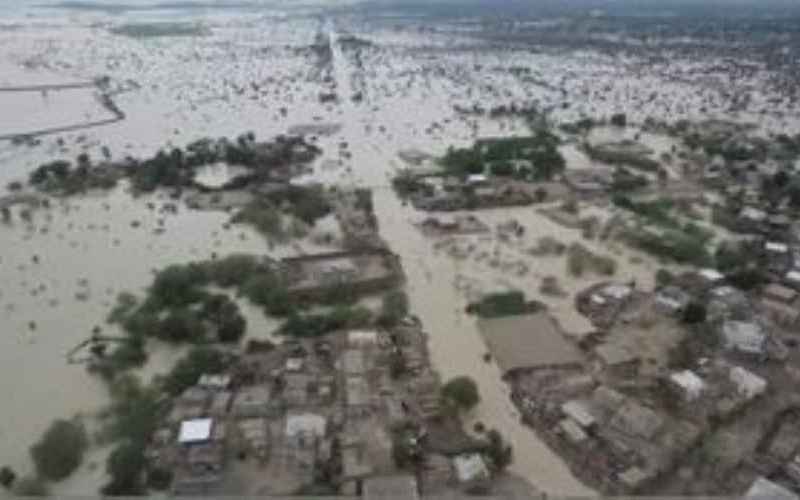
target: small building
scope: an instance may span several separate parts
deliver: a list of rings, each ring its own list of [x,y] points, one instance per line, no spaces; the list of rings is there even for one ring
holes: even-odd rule
[[[571,400],[564,403],[561,407],[561,411],[569,420],[573,421],[583,429],[588,429],[592,427],[596,424],[596,420],[587,406],[583,401],[575,400]]]
[[[633,466],[620,473],[618,477],[621,484],[629,491],[637,491],[649,478],[648,474],[644,470],[639,467]]]
[[[378,341],[378,335],[376,331],[372,330],[354,330],[348,332],[348,346],[352,348],[370,347],[376,345]]]
[[[358,375],[362,375],[366,372],[365,357],[363,350],[359,349],[347,349],[342,356],[342,370],[345,376]]]
[[[766,337],[760,325],[754,322],[736,321],[725,321],[722,326],[722,336],[726,348],[740,353],[754,355],[762,355],[765,351]]]
[[[773,283],[766,286],[763,291],[763,296],[769,299],[786,304],[789,304],[795,301],[798,296],[798,292],[790,288],[776,283]]]
[[[657,311],[663,314],[673,315],[681,313],[691,301],[691,295],[687,292],[680,288],[675,286],[666,286],[657,292],[655,296],[654,305]]]
[[[230,375],[224,374],[202,374],[198,380],[197,385],[199,387],[212,390],[225,390],[229,387],[231,380]]]
[[[212,436],[213,423],[213,419],[209,418],[201,418],[199,419],[188,420],[181,423],[178,438],[178,442],[183,445],[187,445],[207,442],[211,440]]]
[[[724,275],[715,269],[711,268],[706,268],[698,270],[697,274],[709,284],[716,284],[725,279]]]
[[[729,378],[736,386],[738,394],[748,400],[752,399],[764,393],[767,387],[767,383],[765,379],[739,366],[735,366],[730,369],[729,374]]]
[[[285,435],[287,439],[296,441],[315,440],[325,436],[327,423],[325,417],[311,413],[304,413],[302,414],[289,415],[286,420]]]
[[[788,489],[778,484],[763,477],[758,477],[753,483],[744,495],[744,498],[756,500],[798,500],[798,496]]]
[[[580,445],[584,443],[588,440],[589,436],[575,421],[570,418],[563,418],[558,425],[558,430],[568,441],[574,445]]]
[[[354,419],[369,416],[373,409],[373,405],[368,383],[363,376],[347,376],[345,382],[347,416]]]
[[[238,418],[247,418],[267,416],[270,412],[269,407],[271,397],[269,388],[260,385],[243,388],[237,393],[232,404],[231,413]]]
[[[473,484],[490,479],[489,471],[482,457],[479,453],[470,453],[456,456],[453,460],[453,465],[456,477],[460,484]]]
[[[767,241],[764,246],[765,251],[771,254],[775,254],[784,255],[789,252],[789,247],[787,244],[779,242]]]
[[[782,301],[778,301],[770,298],[764,297],[761,301],[761,309],[766,316],[778,325],[789,328],[796,326],[800,321],[800,308],[786,303]]]
[[[601,365],[602,369],[618,376],[628,376],[636,373],[640,362],[640,357],[625,347],[615,344],[609,344],[605,343],[597,346],[594,352]]]
[[[668,379],[671,384],[686,402],[696,401],[705,389],[706,384],[700,377],[690,370],[685,370],[680,372],[675,372],[669,375]]]
[[[288,372],[298,372],[302,370],[304,366],[305,362],[303,358],[297,357],[291,357],[286,359],[285,366],[285,370]]]

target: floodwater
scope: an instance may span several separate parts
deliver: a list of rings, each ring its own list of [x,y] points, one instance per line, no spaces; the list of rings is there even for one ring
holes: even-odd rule
[[[412,148],[439,155],[450,145],[464,146],[477,137],[526,133],[519,120],[460,116],[453,107],[535,102],[567,121],[585,114],[605,116],[635,102],[628,119],[638,122],[650,114],[667,119],[690,117],[708,96],[684,83],[662,84],[655,76],[632,72],[606,57],[590,53],[560,54],[455,50],[472,39],[456,35],[388,28],[342,19],[322,25],[317,17],[207,15],[201,20],[213,30],[208,37],[135,39],[112,35],[106,27],[125,20],[99,14],[74,13],[50,19],[15,17],[14,29],[0,29],[0,84],[86,81],[103,74],[130,89],[115,99],[127,119],[111,125],[43,138],[40,145],[32,147],[0,142],[0,186],[24,178],[37,164],[59,158],[72,159],[83,151],[101,159],[104,147],[115,157],[152,155],[157,149],[184,144],[203,137],[232,137],[252,129],[263,140],[297,125],[331,124],[317,140],[325,153],[305,181],[372,188],[382,235],[403,260],[412,307],[428,330],[433,363],[444,378],[466,374],[477,380],[483,401],[468,418],[499,430],[515,445],[513,470],[543,491],[555,494],[591,494],[518,417],[496,365],[482,361],[486,348],[471,318],[463,313],[466,303],[480,293],[515,288],[545,302],[566,330],[579,333],[591,327],[572,307],[573,293],[600,278],[589,275],[576,279],[567,274],[564,258],[535,258],[525,252],[540,236],[553,236],[567,244],[581,239],[579,232],[559,226],[530,207],[478,213],[492,227],[513,217],[528,229],[521,241],[503,242],[489,235],[459,238],[444,244],[423,237],[413,225],[424,215],[401,203],[390,189],[390,179],[401,166],[396,152]],[[170,199],[158,196],[134,200],[121,188],[111,193],[70,200],[35,212],[27,223],[15,209],[13,224],[0,227],[0,311],[5,327],[0,337],[0,461],[22,473],[29,472],[28,448],[54,418],[93,413],[107,402],[104,386],[81,367],[68,365],[63,355],[99,325],[109,334],[117,333],[103,321],[119,291],[140,292],[151,280],[154,268],[234,252],[280,255],[323,250],[312,234],[297,245],[272,246],[247,227],[222,228],[229,215],[212,211],[189,211],[179,202],[177,214],[159,212]],[[0,134],[101,116],[105,112],[85,90],[75,99],[53,93],[1,98]],[[618,278],[650,286],[657,264],[644,255],[587,241],[589,248],[618,258]],[[103,480],[103,449],[99,449],[76,475],[55,488],[64,494],[94,493]],[[335,41],[329,82],[320,77],[315,56],[306,49],[321,28]],[[356,56],[336,45],[337,32],[353,32],[378,44],[360,54],[364,69],[359,69]],[[145,378],[166,370],[183,351],[159,346],[143,371]],[[276,323],[245,304],[249,336],[268,338]],[[556,276],[567,294],[564,298],[541,297],[537,290],[543,276]],[[542,84],[519,80],[506,69],[525,65]],[[335,88],[340,104],[319,103],[319,94]],[[586,161],[577,153],[566,156],[571,165]],[[592,98],[605,87],[606,101]],[[349,100],[357,92],[363,95],[362,103]],[[657,98],[650,99],[653,87],[661,89]],[[561,106],[566,94],[573,106]],[[328,220],[315,232],[330,229]]]

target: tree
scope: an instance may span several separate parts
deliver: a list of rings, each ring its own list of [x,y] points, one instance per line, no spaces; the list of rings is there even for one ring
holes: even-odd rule
[[[683,315],[683,322],[690,324],[696,324],[704,322],[706,319],[707,314],[706,307],[701,303],[692,301],[687,305]]]
[[[222,342],[238,342],[244,334],[246,329],[246,320],[237,310],[223,314],[219,321],[217,334],[219,340]]]
[[[663,287],[671,285],[674,281],[675,277],[670,271],[666,269],[661,268],[656,271],[655,276],[655,282],[657,287]]]
[[[228,366],[223,352],[214,349],[203,347],[198,347],[190,351],[185,358],[179,361],[163,381],[163,388],[169,394],[176,396],[183,392],[187,388],[195,384],[201,375],[206,374],[216,374],[221,372]]]
[[[167,317],[161,322],[159,335],[165,340],[175,342],[191,341],[200,339],[204,336],[205,328],[202,322],[197,315],[193,311],[186,309],[180,309],[175,311],[171,311]]]
[[[619,127],[626,127],[627,123],[627,117],[625,113],[618,113],[613,115],[612,114],[610,121],[612,125]]]
[[[407,294],[401,290],[395,290],[384,295],[382,301],[382,309],[379,321],[383,326],[389,327],[397,325],[408,313],[409,307]]]
[[[479,402],[480,398],[477,385],[472,378],[465,376],[461,376],[452,379],[442,387],[442,393],[443,398],[462,410],[469,410],[476,406]]]
[[[58,481],[66,478],[80,466],[89,443],[85,428],[82,423],[77,420],[55,420],[39,441],[31,447],[30,452],[39,475],[49,480]]]
[[[0,486],[3,486],[5,488],[10,488],[16,479],[17,477],[16,473],[11,468],[7,466],[3,466],[0,470]]]
[[[144,493],[142,477],[146,463],[144,451],[141,445],[135,443],[127,442],[117,446],[108,457],[106,464],[106,470],[111,479],[101,490],[104,495],[116,496],[131,495],[140,495]]]
[[[485,449],[486,454],[496,469],[502,471],[513,461],[513,449],[511,445],[506,445],[500,433],[496,430],[492,429],[487,434],[488,443]]]

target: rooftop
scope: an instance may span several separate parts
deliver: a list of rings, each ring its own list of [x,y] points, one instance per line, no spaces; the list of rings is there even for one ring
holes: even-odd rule
[[[189,444],[207,441],[211,438],[213,424],[213,420],[210,418],[203,418],[184,421],[181,424],[178,438],[178,442],[182,444]]]
[[[505,373],[518,369],[577,364],[582,362],[583,358],[579,350],[562,335],[553,319],[545,313],[530,314],[479,320],[478,325],[488,347],[498,364]]]

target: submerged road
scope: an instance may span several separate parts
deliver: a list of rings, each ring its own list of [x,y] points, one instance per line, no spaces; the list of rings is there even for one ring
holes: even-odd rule
[[[423,216],[410,206],[404,206],[392,189],[378,189],[373,192],[375,210],[382,236],[400,257],[407,277],[407,290],[412,311],[421,319],[427,335],[432,364],[444,379],[464,375],[472,377],[478,384],[481,401],[465,420],[468,429],[477,421],[497,430],[513,445],[514,461],[509,469],[530,482],[534,487],[548,494],[576,496],[596,496],[595,492],[576,479],[562,459],[537,437],[534,431],[522,423],[520,414],[510,399],[510,387],[502,380],[500,371],[496,364],[482,361],[487,348],[478,330],[475,320],[465,314],[465,300],[453,285],[466,263],[455,261],[446,256],[432,254],[430,243],[411,223]],[[382,147],[372,140],[364,141],[363,124],[368,118],[369,106],[352,102],[349,97],[354,94],[350,78],[355,69],[337,43],[338,35],[331,23],[326,23],[333,54],[332,72],[340,98],[343,128],[340,136],[350,144],[353,169],[349,176],[351,183],[358,186],[387,186],[387,176],[398,152],[389,147]]]

